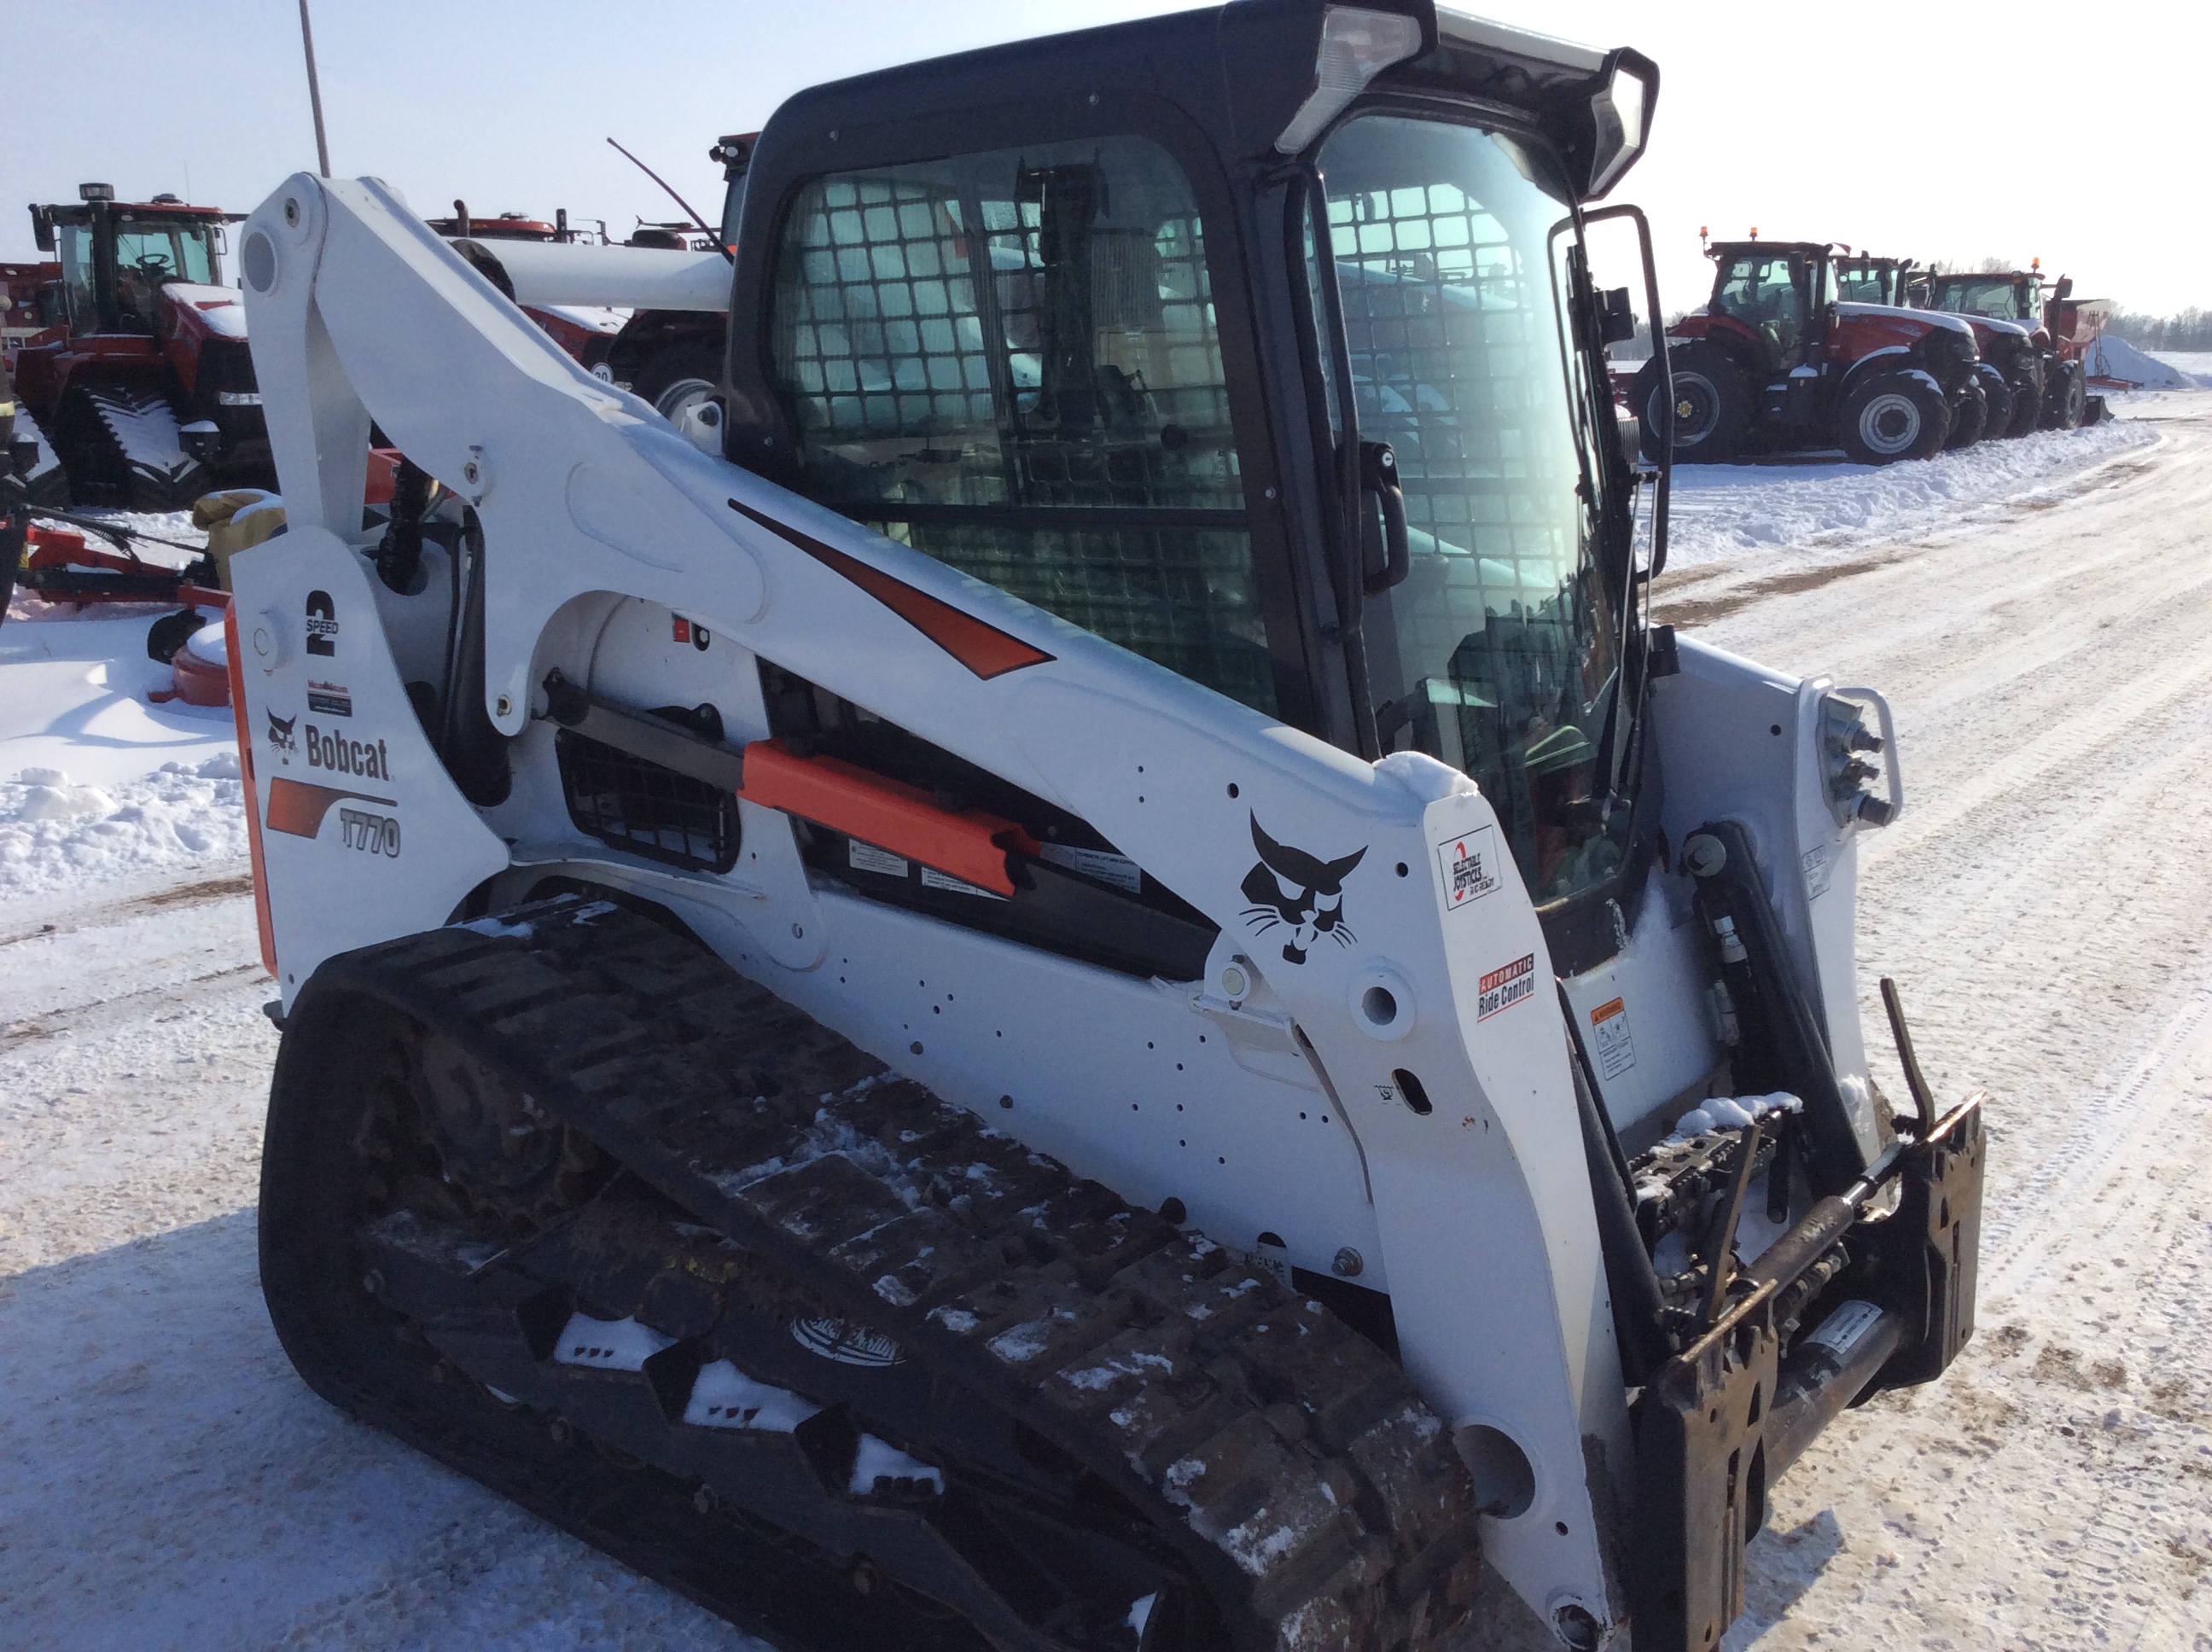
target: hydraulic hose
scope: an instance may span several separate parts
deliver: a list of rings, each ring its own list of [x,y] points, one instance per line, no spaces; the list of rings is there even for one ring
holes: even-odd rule
[[[504,738],[486,712],[486,669],[484,626],[484,546],[480,524],[472,510],[465,514],[460,547],[467,566],[464,585],[463,610],[453,650],[448,694],[444,709],[441,756],[457,786],[472,805],[489,808],[506,800],[513,782]]]

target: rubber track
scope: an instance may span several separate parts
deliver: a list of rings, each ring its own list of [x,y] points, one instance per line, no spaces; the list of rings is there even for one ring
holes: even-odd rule
[[[727,967],[688,937],[615,906],[562,897],[474,927],[434,931],[330,960],[310,989],[358,991],[462,1041],[664,1194],[781,1269],[842,1316],[875,1326],[1070,1452],[1154,1516],[1219,1600],[1241,1643],[1293,1652],[1414,1652],[1442,1645],[1473,1602],[1482,1570],[1471,1486],[1444,1430],[1395,1364],[1328,1313],[1195,1233],[1182,1233],[902,1078]]]

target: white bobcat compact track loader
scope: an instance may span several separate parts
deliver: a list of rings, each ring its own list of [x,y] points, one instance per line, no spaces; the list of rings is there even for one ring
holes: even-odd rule
[[[293,177],[242,226],[240,263],[289,531],[235,558],[234,665],[267,961],[283,991],[261,1210],[262,1278],[285,1348],[319,1392],[782,1644],[818,1648],[1429,1649],[1526,1613],[1567,1648],[1710,1649],[1735,1615],[1769,1485],[1846,1403],[1938,1376],[1971,1331],[1982,1156],[1978,1104],[1918,1106],[1896,1119],[1867,1078],[1851,952],[1856,842],[1903,801],[1881,696],[1776,673],[1646,624],[1668,478],[1626,458],[1601,356],[1658,295],[1595,287],[1583,232],[1644,143],[1658,71],[1634,52],[1597,52],[1401,1],[1238,3],[898,69],[805,92],[775,112],[745,178],[720,392],[675,426],[575,365],[378,181]],[[407,459],[389,515],[361,509],[371,421]]]

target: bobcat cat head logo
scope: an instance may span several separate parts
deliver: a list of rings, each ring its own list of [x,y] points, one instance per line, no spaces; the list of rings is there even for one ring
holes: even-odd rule
[[[1251,820],[1251,834],[1261,859],[1244,878],[1240,890],[1250,903],[1243,915],[1255,933],[1263,934],[1280,926],[1293,931],[1280,950],[1285,962],[1302,964],[1321,935],[1331,935],[1340,945],[1351,946],[1356,938],[1343,920],[1342,880],[1360,863],[1367,851],[1364,847],[1334,860],[1324,860],[1305,851],[1276,842],[1258,824],[1255,814]]]
[[[288,762],[289,753],[296,748],[294,729],[298,720],[297,715],[289,720],[278,718],[271,710],[268,714],[268,739],[271,747]]]

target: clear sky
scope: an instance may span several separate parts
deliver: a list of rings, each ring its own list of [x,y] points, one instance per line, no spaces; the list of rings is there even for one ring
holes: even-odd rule
[[[1717,6],[1657,0],[1468,0],[1461,8],[1599,45],[1634,44],[1661,63],[1663,78],[1651,153],[1616,193],[1652,214],[1669,308],[1701,302],[1709,282],[1696,232],[1838,240],[1922,260],[2042,258],[2047,270],[2075,274],[2081,292],[2159,313],[2212,302],[2212,218],[2196,203],[2212,8],[2112,0],[2088,10],[2027,3]],[[472,210],[606,219],[616,232],[674,210],[603,140],[619,137],[712,216],[721,185],[704,150],[720,132],[757,129],[783,95],[817,81],[1006,39],[1178,8],[1171,0],[312,0],[333,169],[387,178],[428,216],[465,197]],[[33,256],[25,202],[74,200],[78,181],[98,179],[138,199],[163,190],[242,211],[314,157],[295,0],[0,0],[0,59],[9,66],[0,165],[0,258]]]

